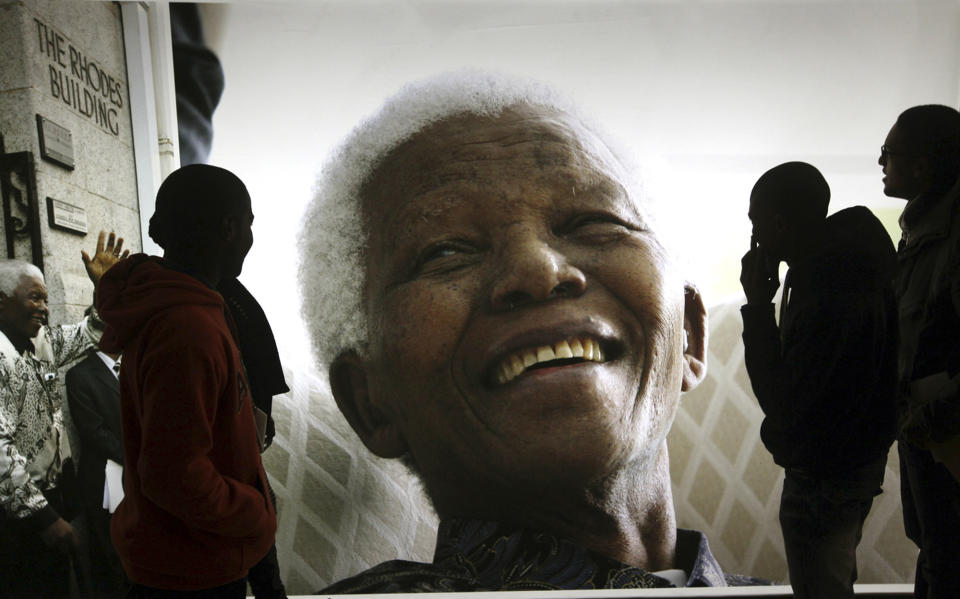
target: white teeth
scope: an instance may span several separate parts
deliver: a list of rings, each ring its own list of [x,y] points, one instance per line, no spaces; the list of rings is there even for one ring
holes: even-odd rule
[[[524,351],[522,356],[523,364],[524,369],[536,363],[537,363],[537,357],[533,352],[529,351]]]
[[[523,361],[517,356],[515,355],[510,358],[510,367],[508,371],[510,375],[510,378],[514,378],[523,372],[524,368]]]
[[[547,345],[521,350],[505,358],[496,369],[496,383],[503,384],[510,381],[517,377],[527,369],[537,363],[547,362],[558,359],[581,358],[588,361],[601,362],[605,360],[599,342],[590,338],[573,338],[560,341],[553,345]]]
[[[579,338],[574,338],[570,340],[569,345],[572,355],[576,357],[583,357],[583,346]]]
[[[552,347],[548,346],[541,346],[537,348],[537,362],[544,362],[552,360],[556,357],[555,353]]]

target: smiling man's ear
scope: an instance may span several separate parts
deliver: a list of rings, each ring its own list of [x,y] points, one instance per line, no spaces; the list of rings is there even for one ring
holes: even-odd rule
[[[376,455],[385,458],[397,458],[406,454],[408,450],[406,442],[400,430],[380,408],[371,396],[366,369],[363,360],[352,350],[339,355],[330,366],[329,377],[334,398],[341,412],[367,448]]]
[[[695,388],[703,379],[706,373],[707,351],[707,316],[705,307],[697,289],[691,283],[685,286],[684,330],[687,337],[687,342],[683,356],[683,377],[681,391],[686,392]]]

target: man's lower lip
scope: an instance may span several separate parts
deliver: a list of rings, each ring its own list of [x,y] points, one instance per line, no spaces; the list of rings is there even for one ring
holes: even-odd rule
[[[551,366],[531,369],[523,372],[516,377],[504,383],[494,384],[493,387],[499,389],[524,380],[548,375],[557,373],[562,371],[584,366],[598,366],[607,362],[601,363],[590,361],[584,361],[575,363],[555,366]]]

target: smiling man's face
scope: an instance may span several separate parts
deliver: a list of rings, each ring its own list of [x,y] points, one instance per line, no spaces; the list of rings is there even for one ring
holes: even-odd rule
[[[0,322],[6,329],[27,339],[35,337],[41,328],[47,321],[49,314],[47,302],[47,292],[43,279],[37,276],[22,276],[19,283],[11,296],[4,296],[0,302]]]
[[[685,309],[703,315],[697,295],[687,296],[662,247],[627,194],[618,163],[600,141],[569,115],[520,106],[497,117],[461,116],[434,125],[394,150],[365,187],[365,216],[370,231],[364,304],[371,327],[368,350],[360,360],[363,383],[352,388],[369,398],[367,445],[382,456],[397,456],[408,449],[443,517],[489,493],[534,494],[590,486],[631,463],[642,463],[659,452],[674,415],[681,387],[691,381],[682,347]],[[446,498],[440,486],[463,489],[460,497]]]

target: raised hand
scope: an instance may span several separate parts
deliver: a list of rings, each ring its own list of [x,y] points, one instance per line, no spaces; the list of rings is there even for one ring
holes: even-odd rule
[[[129,255],[129,250],[122,250],[123,238],[116,237],[114,232],[110,232],[108,237],[104,231],[100,231],[95,252],[92,258],[85,251],[81,249],[82,259],[88,275],[95,286],[106,271],[119,261]]]
[[[755,239],[751,239],[751,248],[743,257],[741,261],[741,272],[740,279],[748,304],[761,304],[771,302],[780,284],[778,272],[779,264],[770,259],[758,245]]]

